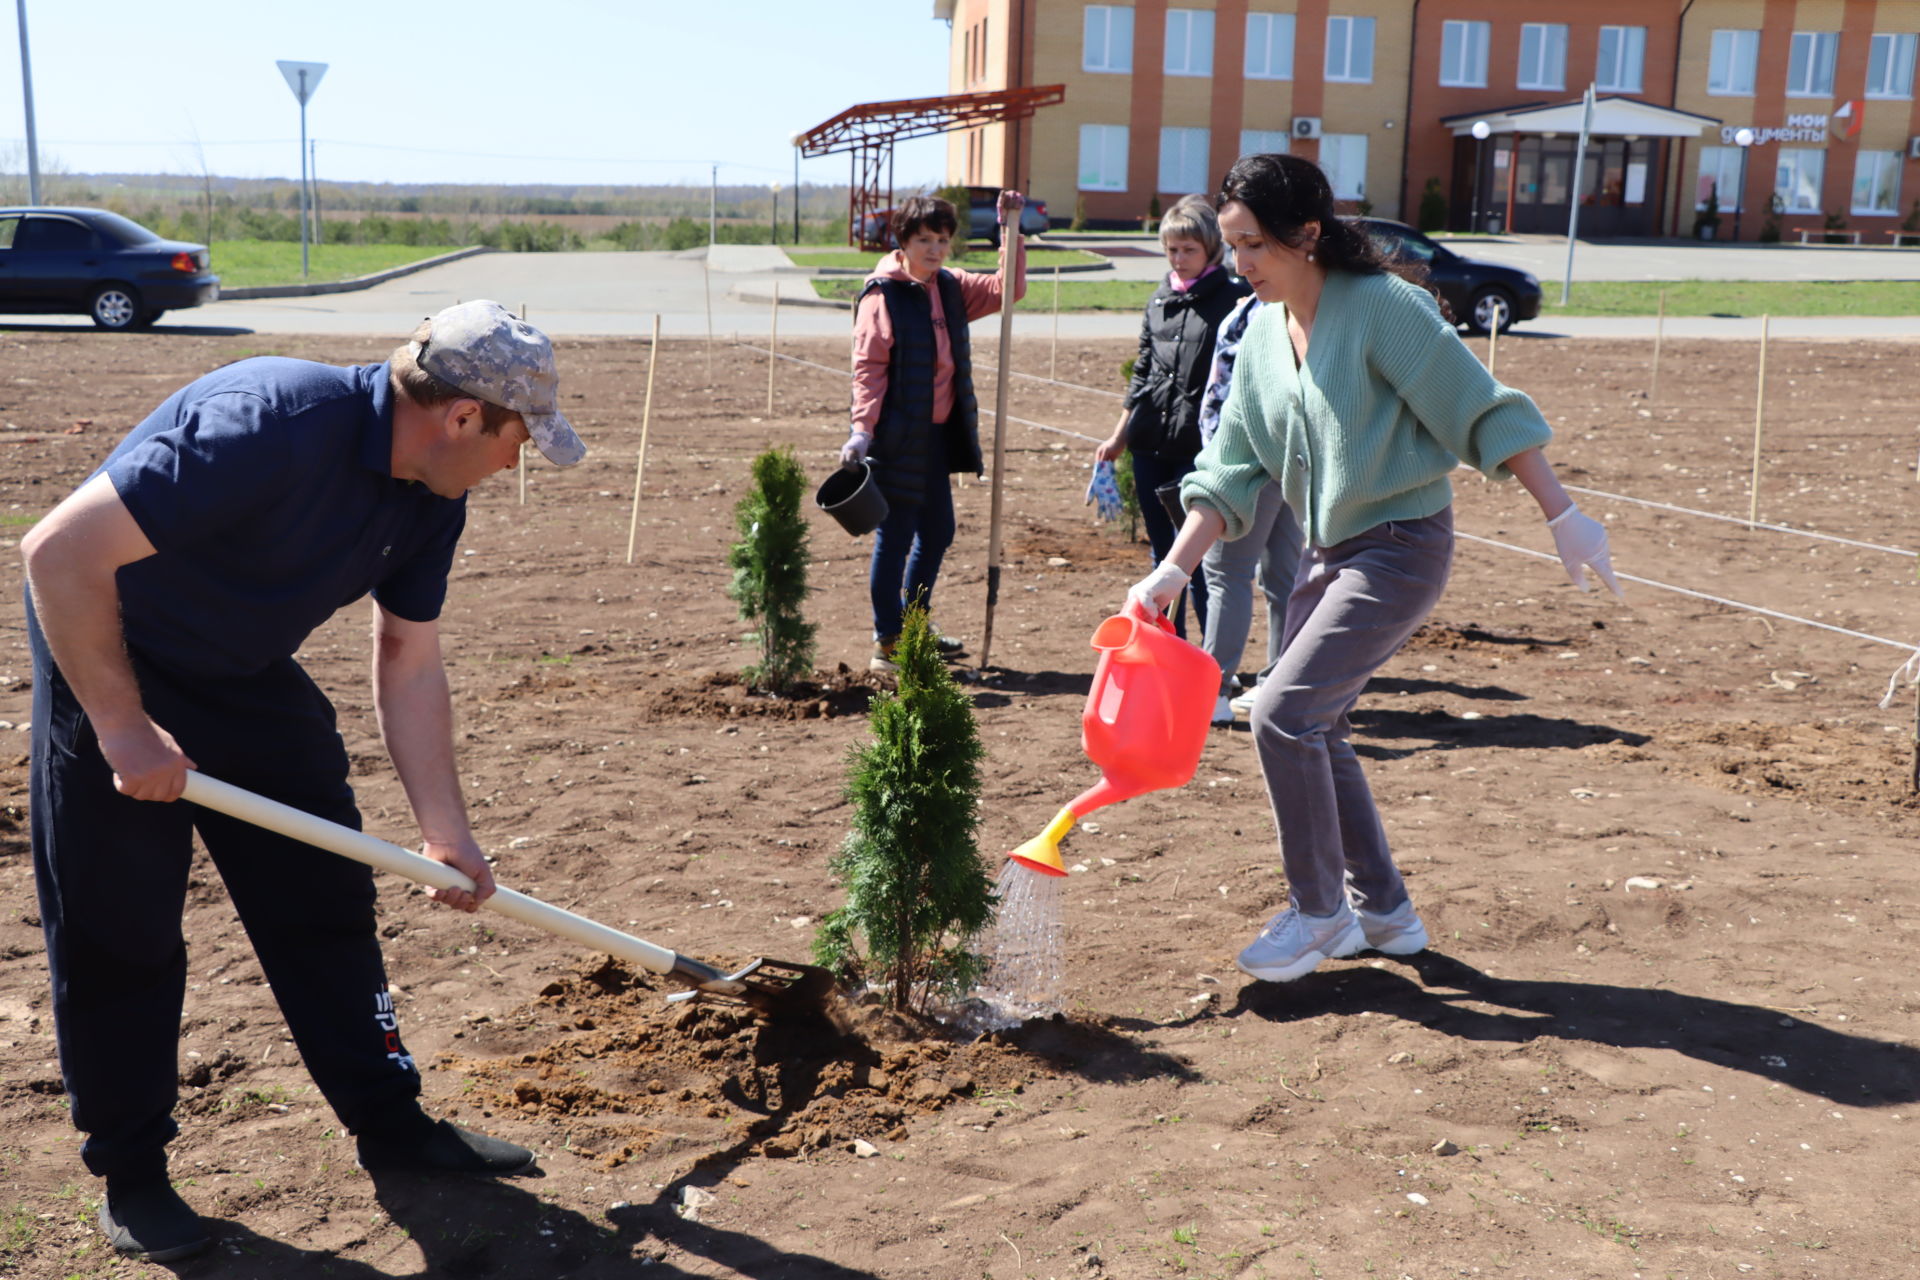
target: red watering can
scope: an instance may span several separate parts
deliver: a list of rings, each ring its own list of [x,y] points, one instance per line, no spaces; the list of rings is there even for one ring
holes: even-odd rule
[[[1168,619],[1130,600],[1121,614],[1105,619],[1090,641],[1101,654],[1082,718],[1082,749],[1102,771],[1102,779],[1063,808],[1041,834],[1009,854],[1013,861],[1031,870],[1060,877],[1066,874],[1057,846],[1077,821],[1095,809],[1153,790],[1182,786],[1194,775],[1205,743],[1222,673],[1216,661],[1202,649],[1178,637]]]

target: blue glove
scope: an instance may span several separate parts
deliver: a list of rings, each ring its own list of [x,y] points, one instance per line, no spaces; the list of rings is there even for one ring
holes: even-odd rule
[[[1109,461],[1102,461],[1095,464],[1084,501],[1095,506],[1097,517],[1103,521],[1114,521],[1122,514],[1123,506],[1115,475],[1113,463]]]

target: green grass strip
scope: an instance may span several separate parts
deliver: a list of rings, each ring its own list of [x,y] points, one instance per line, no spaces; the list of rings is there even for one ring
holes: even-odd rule
[[[1083,280],[1063,278],[1059,288],[1061,312],[1127,312],[1142,313],[1156,286],[1154,281]],[[1053,287],[1051,279],[1029,274],[1028,292],[1017,307],[1020,312],[1051,312],[1053,305]],[[862,281],[852,278],[813,280],[814,288],[820,297],[850,301],[858,296]]]
[[[252,240],[221,240],[211,245],[211,265],[225,287],[246,287],[302,283],[300,245],[296,242]],[[309,282],[337,282],[453,252],[450,246],[416,246],[393,244],[321,244],[309,246]]]
[[[789,250],[788,255],[797,266],[871,269],[882,255],[872,252],[848,249],[832,250]],[[1102,256],[1079,250],[1030,249],[1027,255],[1029,275],[1050,270],[1054,266],[1082,265],[1107,261]],[[949,265],[976,272],[991,272],[998,270],[998,254],[990,250],[977,250],[949,261]]]
[[[1658,312],[1660,295],[1664,290],[1666,315],[1680,317],[1717,316],[1735,317],[1782,316],[1906,316],[1920,314],[1920,281],[1871,281],[1815,282],[1749,281],[1671,281],[1665,282],[1577,281],[1572,285],[1569,306],[1559,307],[1560,283],[1543,281],[1543,316],[1653,316]],[[1916,273],[1920,275],[1920,260],[1916,260]]]

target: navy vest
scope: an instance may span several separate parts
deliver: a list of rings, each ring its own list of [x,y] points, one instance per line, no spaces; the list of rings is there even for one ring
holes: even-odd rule
[[[878,289],[887,308],[893,334],[887,387],[869,455],[876,461],[875,476],[890,505],[915,504],[924,498],[930,473],[982,473],[983,461],[978,436],[978,409],[971,376],[969,329],[963,297],[957,279],[943,268],[936,276],[954,364],[953,405],[943,433],[937,432],[933,417],[933,391],[937,352],[931,304],[924,287],[903,280],[883,279],[869,281],[861,296]]]

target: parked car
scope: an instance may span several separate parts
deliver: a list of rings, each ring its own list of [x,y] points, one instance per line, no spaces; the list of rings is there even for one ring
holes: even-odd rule
[[[1422,264],[1456,321],[1475,333],[1485,333],[1497,328],[1504,333],[1516,322],[1536,319],[1542,302],[1539,278],[1525,271],[1461,256],[1410,226],[1383,218],[1356,219],[1386,255]]]
[[[101,329],[123,330],[150,325],[165,312],[217,300],[220,280],[210,269],[209,249],[204,245],[167,240],[121,215],[95,208],[43,207],[0,207],[0,313],[88,314]]]

